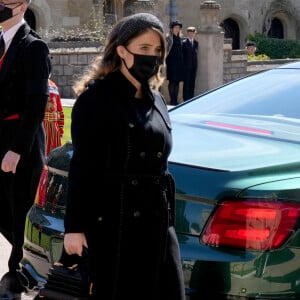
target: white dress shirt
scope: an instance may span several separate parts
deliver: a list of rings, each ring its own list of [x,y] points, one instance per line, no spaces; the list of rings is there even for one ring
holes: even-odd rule
[[[13,38],[18,30],[25,22],[25,21],[23,18],[21,21],[12,27],[8,30],[3,33],[3,37],[5,42],[5,52],[8,49],[11,43]]]

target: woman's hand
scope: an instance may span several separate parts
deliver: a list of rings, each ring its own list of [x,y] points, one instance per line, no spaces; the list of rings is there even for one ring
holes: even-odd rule
[[[69,255],[76,254],[80,256],[82,256],[83,248],[84,247],[88,248],[87,242],[84,233],[66,233],[64,236],[64,246],[65,250]]]
[[[16,173],[16,169],[19,161],[20,159],[20,154],[16,153],[12,151],[8,151],[5,155],[2,160],[1,166],[1,170],[4,172],[11,172],[14,174]]]

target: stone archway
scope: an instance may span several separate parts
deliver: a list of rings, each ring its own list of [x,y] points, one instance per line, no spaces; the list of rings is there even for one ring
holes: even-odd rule
[[[41,29],[42,28],[44,30],[48,30],[51,25],[51,9],[46,0],[32,0],[30,5],[28,9],[30,15],[29,16],[30,18],[34,18],[35,20],[35,30]]]
[[[271,22],[271,26],[267,34],[269,37],[274,38],[283,39],[284,37],[284,28],[282,23],[280,19],[275,17]]]
[[[231,18],[227,18],[222,22],[220,24],[224,31],[224,37],[232,39],[232,49],[240,49],[240,31],[239,26],[237,22]]]
[[[289,0],[276,0],[272,2],[269,8],[266,12],[263,24],[262,33],[263,33],[271,37],[280,38],[287,38],[294,35],[296,33],[292,34],[293,30],[294,31],[293,27],[295,27],[296,20],[299,19],[299,11],[291,4]]]

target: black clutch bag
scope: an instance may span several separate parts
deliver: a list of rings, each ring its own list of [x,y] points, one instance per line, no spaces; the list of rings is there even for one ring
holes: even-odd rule
[[[59,262],[54,263],[49,270],[48,275],[47,282],[41,288],[36,298],[34,299],[55,300],[81,300],[90,299],[92,292],[92,283],[90,279],[88,268],[88,262],[87,253],[86,248],[82,257],[75,255],[68,256],[65,252],[62,256]]]

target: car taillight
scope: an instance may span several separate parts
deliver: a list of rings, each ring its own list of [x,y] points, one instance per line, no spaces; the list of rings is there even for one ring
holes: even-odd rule
[[[200,237],[201,241],[206,244],[217,247],[221,246],[257,250],[268,250],[280,247],[287,239],[293,231],[300,214],[300,205],[294,203],[282,202],[266,202],[253,200],[241,201],[226,201],[220,204],[206,226]]]
[[[47,166],[44,166],[44,167],[41,174],[37,190],[35,198],[35,204],[43,208],[44,207],[45,207],[46,200],[48,175],[48,170]]]

